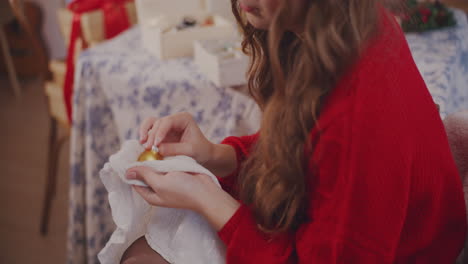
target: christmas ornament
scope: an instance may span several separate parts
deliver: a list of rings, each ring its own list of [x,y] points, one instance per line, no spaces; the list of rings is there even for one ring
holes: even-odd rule
[[[151,150],[146,150],[139,156],[138,161],[139,162],[150,161],[159,160],[163,160],[164,158],[159,152],[158,148],[154,146],[153,146]]]

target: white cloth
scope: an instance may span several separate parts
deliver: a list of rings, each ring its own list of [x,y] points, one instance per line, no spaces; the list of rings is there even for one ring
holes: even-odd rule
[[[146,186],[142,181],[128,181],[125,176],[127,169],[137,166],[148,166],[159,172],[180,171],[208,174],[219,187],[220,185],[215,176],[190,157],[184,156],[168,157],[161,161],[155,161],[135,162],[144,149],[136,140],[131,140],[124,143],[120,151],[112,156],[109,161],[100,172],[100,176],[109,194],[109,202],[111,207],[113,219],[117,227],[104,249],[98,255],[99,261],[103,264],[118,264],[124,252],[135,240],[142,236],[146,237],[149,245],[169,262],[178,264],[193,263],[191,264],[225,263],[225,247],[214,229],[209,225],[205,219],[193,211],[187,210],[157,207],[151,207],[130,185]]]

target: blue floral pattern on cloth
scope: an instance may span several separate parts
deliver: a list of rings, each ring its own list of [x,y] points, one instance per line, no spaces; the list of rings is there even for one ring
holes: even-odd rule
[[[256,132],[260,124],[260,113],[254,101],[243,93],[230,88],[216,87],[200,73],[190,58],[176,59],[162,62],[143,50],[139,28],[135,27],[116,38],[81,53],[76,68],[75,90],[73,106],[74,111],[71,138],[71,170],[68,236],[68,264],[98,263],[97,254],[104,247],[115,228],[111,215],[106,191],[99,177],[99,172],[110,156],[119,150],[121,141],[138,138],[137,129],[144,118],[150,116],[160,117],[183,111],[189,111],[194,117],[207,137],[214,142],[219,142],[224,138],[231,135],[243,135]],[[456,9],[456,15],[459,25],[455,28],[420,34],[408,34],[407,38],[416,63],[436,102],[441,105],[442,116],[468,107],[468,26],[465,15]]]
[[[444,117],[448,114],[456,112],[463,109],[468,109],[468,24],[466,15],[462,10],[453,9],[457,22],[457,26],[441,30],[421,33],[415,33],[407,34],[406,36],[416,64],[435,102],[440,105],[441,116]]]

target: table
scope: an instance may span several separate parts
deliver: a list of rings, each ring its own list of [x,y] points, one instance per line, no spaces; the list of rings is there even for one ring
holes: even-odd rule
[[[214,142],[218,142],[228,135],[241,135],[255,132],[259,126],[260,120],[259,110],[252,99],[233,89],[216,87],[198,72],[191,59],[186,58],[174,60],[163,63],[143,50],[138,27],[134,27],[117,38],[83,52],[77,62],[74,100],[73,104],[74,110],[71,141],[71,171],[68,243],[68,263],[98,263],[97,254],[106,243],[114,229],[107,198],[107,193],[99,178],[99,172],[110,155],[118,151],[121,141],[132,138],[137,138],[137,129],[141,121],[147,116],[161,116],[181,111],[188,111],[192,113],[207,137]],[[420,34],[409,34],[407,37],[416,62],[436,102],[441,105],[442,116],[462,108],[468,108],[465,103],[468,98],[468,26],[465,16],[457,11],[456,15],[460,25],[456,28]]]

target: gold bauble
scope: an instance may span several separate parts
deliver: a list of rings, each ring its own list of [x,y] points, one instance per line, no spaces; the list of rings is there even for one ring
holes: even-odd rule
[[[139,162],[150,161],[159,160],[163,160],[163,156],[157,152],[150,150],[146,150],[139,156],[138,160]]]

